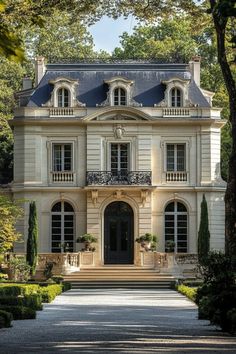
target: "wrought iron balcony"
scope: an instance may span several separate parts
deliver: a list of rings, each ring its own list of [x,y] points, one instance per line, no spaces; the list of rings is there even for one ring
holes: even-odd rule
[[[87,184],[88,186],[93,185],[151,185],[151,171],[131,171],[123,172],[125,171],[120,172],[104,171],[87,171]]]

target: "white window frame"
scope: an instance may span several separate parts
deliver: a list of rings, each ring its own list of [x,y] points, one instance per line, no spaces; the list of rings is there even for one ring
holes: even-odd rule
[[[183,94],[182,90],[178,87],[173,87],[170,91],[170,103],[171,107],[178,108],[183,107]],[[176,104],[178,103],[178,93],[179,91],[180,99],[180,105]],[[173,103],[173,97],[174,99],[174,106]]]
[[[165,171],[168,172],[186,172],[186,167],[187,163],[186,154],[186,143],[174,143],[169,142],[167,143],[166,144],[165,164]],[[182,170],[178,170],[177,165],[177,154],[178,150],[177,149],[178,145],[180,145],[184,146],[184,169]],[[168,145],[174,145],[174,170],[168,170]]]
[[[70,90],[66,87],[63,86],[57,89],[57,107],[62,108],[67,108],[71,107],[71,94]],[[65,106],[65,91],[69,92],[68,93],[68,104],[69,105]],[[61,90],[62,92],[62,105],[59,105],[59,94]]]
[[[52,172],[73,172],[74,170],[74,153],[73,144],[72,142],[58,143],[60,142],[52,142],[52,150],[51,148],[52,154],[51,153],[52,160],[51,162]],[[60,145],[62,147],[63,155],[61,158],[62,158],[61,165],[62,166],[61,171],[58,171],[54,170],[54,146],[56,145]],[[66,145],[71,145],[71,169],[69,170],[65,170],[64,167],[65,162],[64,159],[65,157],[64,152],[65,154],[64,146]]]
[[[127,150],[128,152],[128,157],[127,170],[128,172],[132,170],[130,170],[131,162],[130,164],[131,158],[131,149],[130,142],[126,142],[126,141],[119,142],[115,141],[116,142],[110,142],[109,145],[109,153],[108,168],[109,166],[108,170],[111,171],[111,148],[112,144],[120,145],[123,144],[127,144],[128,146]],[[120,161],[118,161],[118,165],[120,165]],[[120,157],[120,155],[118,152],[118,156]],[[119,168],[118,171],[120,171]]]
[[[113,101],[113,105],[116,106],[127,106],[127,90],[123,87],[119,86],[113,89],[113,98],[112,96]],[[125,104],[121,104],[121,90],[123,90],[125,94]],[[115,91],[118,90],[118,104],[115,104]]]
[[[181,201],[179,200],[172,200],[174,201],[170,201],[165,205],[164,214],[164,227],[165,243],[166,245],[166,236],[165,232],[166,226],[166,220],[165,216],[168,215],[174,215],[174,237],[175,247],[174,252],[177,253],[178,245],[178,215],[187,215],[187,224],[186,228],[187,232],[187,238],[186,242],[187,242],[186,252],[182,252],[184,253],[188,253],[189,247],[189,214],[187,206]],[[180,203],[184,205],[187,211],[185,212],[178,212],[177,209],[177,203]],[[174,212],[167,212],[165,211],[167,206],[172,203],[174,203]]]

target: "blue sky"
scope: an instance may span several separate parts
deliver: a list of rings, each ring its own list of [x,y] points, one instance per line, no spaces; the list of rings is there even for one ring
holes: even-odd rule
[[[119,46],[119,40],[120,42],[119,36],[125,31],[131,34],[132,30],[136,23],[134,17],[130,16],[126,20],[122,17],[116,20],[104,16],[103,18],[94,25],[88,28],[94,39],[95,46],[95,50],[104,50],[111,53],[115,47]]]

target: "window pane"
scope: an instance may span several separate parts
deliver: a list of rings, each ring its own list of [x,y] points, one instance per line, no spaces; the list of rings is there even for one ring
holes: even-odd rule
[[[52,209],[52,212],[60,212],[61,210],[61,202],[59,202],[55,204]],[[58,221],[58,216],[60,219],[60,216],[53,215],[53,219],[55,220],[56,218]]]
[[[187,210],[184,204],[183,204],[179,202],[177,204],[177,211],[180,212],[187,212]],[[186,215],[183,216],[186,217]]]
[[[185,171],[185,145],[183,144],[178,144],[177,147],[177,171]]]
[[[73,208],[68,202],[64,202],[64,211],[67,212],[74,212]],[[65,218],[68,220],[69,215],[68,217],[66,214]],[[73,218],[73,215],[69,216]]]
[[[174,151],[175,145],[173,144],[167,144],[167,171],[174,171]]]
[[[165,211],[168,212],[174,212],[174,202],[170,202],[172,203],[169,203],[166,207]]]
[[[53,170],[56,171],[61,171],[62,169],[62,146],[57,144],[53,144]]]

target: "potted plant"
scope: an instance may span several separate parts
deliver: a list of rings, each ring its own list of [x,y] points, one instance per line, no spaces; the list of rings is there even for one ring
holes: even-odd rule
[[[175,250],[175,242],[172,240],[167,240],[165,244],[166,252],[171,253],[173,253]]]
[[[87,251],[93,251],[91,252],[95,251],[95,248],[90,246],[92,243],[96,243],[97,242],[97,238],[95,237],[91,234],[85,234],[83,235],[78,237],[77,240],[78,243],[84,243],[84,249],[82,250]]]
[[[140,244],[143,249],[145,249],[145,251],[154,250],[156,249],[157,241],[157,236],[149,233],[144,233],[146,234],[139,236],[141,237],[136,238],[136,242]]]

